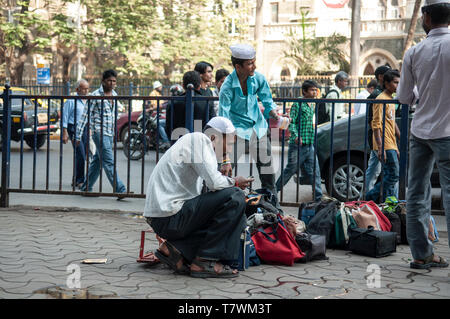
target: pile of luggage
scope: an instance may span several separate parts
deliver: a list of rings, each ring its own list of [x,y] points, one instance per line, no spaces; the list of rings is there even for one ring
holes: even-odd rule
[[[258,265],[262,262],[270,264],[292,265],[297,262],[303,263],[315,260],[327,260],[326,248],[349,250],[356,254],[372,257],[385,257],[395,252],[398,244],[408,244],[406,236],[406,209],[404,201],[399,201],[394,197],[389,197],[384,204],[378,205],[371,201],[340,202],[334,198],[324,197],[322,201],[303,203],[299,208],[298,217],[285,216],[283,212],[275,207],[275,202],[272,194],[262,189],[250,193],[247,197],[247,228],[241,238],[242,247],[239,260],[229,264],[243,271],[250,266]],[[429,238],[434,242],[438,240],[438,236],[433,218],[431,216]]]
[[[325,235],[327,239],[327,248],[350,250],[354,253],[372,257],[383,257],[395,252],[397,245],[408,244],[406,233],[406,201],[399,201],[392,196],[387,198],[384,204],[378,205],[372,201],[357,201],[342,203],[333,198],[326,198],[320,202],[311,202],[302,204],[299,208],[299,219],[305,221],[308,233]],[[430,220],[429,238],[434,242],[438,240],[438,235],[433,216]]]
[[[291,266],[298,261],[303,263],[314,260],[319,260],[328,259],[326,256],[326,236],[319,234],[309,234],[306,230],[306,224],[302,221],[292,216],[285,216],[282,210],[276,208],[275,200],[270,192],[260,189],[248,194],[246,211],[247,219],[247,227],[241,238],[241,252],[238,260],[227,263],[240,270],[244,270],[250,266],[259,265],[261,262],[271,264],[286,265]]]

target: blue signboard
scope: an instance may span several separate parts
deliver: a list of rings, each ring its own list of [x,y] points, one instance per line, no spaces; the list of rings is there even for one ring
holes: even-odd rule
[[[37,71],[37,84],[50,84],[50,68],[38,68]]]

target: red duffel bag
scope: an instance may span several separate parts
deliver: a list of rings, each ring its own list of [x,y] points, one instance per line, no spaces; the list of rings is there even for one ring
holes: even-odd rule
[[[291,266],[297,261],[305,258],[305,254],[301,250],[292,235],[287,231],[279,215],[278,218],[278,222],[266,228],[259,228],[252,237],[255,246],[256,252],[260,259],[266,263],[273,264],[281,264]]]

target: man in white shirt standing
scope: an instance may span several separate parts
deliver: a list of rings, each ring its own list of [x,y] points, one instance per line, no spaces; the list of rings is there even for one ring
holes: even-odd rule
[[[397,97],[401,103],[412,104],[415,98],[414,89],[416,84],[420,97],[411,126],[407,200],[407,236],[414,261],[410,263],[411,268],[426,269],[433,267],[448,267],[448,262],[441,257],[434,255],[432,242],[427,238],[431,209],[431,188],[430,177],[432,173],[434,162],[436,162],[439,172],[448,231],[450,234],[450,106],[450,32],[448,28],[450,20],[450,0],[426,0],[423,8],[422,25],[427,34],[427,38],[406,52],[402,68],[402,75]]]
[[[244,190],[254,179],[239,176],[234,178],[222,175],[218,170],[218,164],[232,149],[235,142],[235,128],[229,119],[222,117],[215,117],[206,124],[204,133],[196,132],[184,135],[163,155],[152,173],[148,182],[144,215],[156,234],[166,240],[154,254],[178,273],[190,273],[194,277],[236,277],[238,272],[222,264],[219,260],[236,260],[239,254],[240,236],[246,225],[245,209],[246,205]],[[203,180],[210,191],[201,194]]]
[[[86,106],[87,99],[68,99],[65,103],[63,109],[62,121],[63,133],[63,143],[66,144],[70,138],[71,139],[75,154],[75,179],[75,185],[72,180],[72,187],[80,188],[85,180],[85,172],[84,168],[86,157],[86,146],[88,142],[87,135],[87,127],[85,127],[84,131],[81,135],[81,140],[79,144],[76,143],[75,138],[75,131],[76,123],[80,122],[84,110]],[[82,79],[77,82],[76,87],[77,96],[85,96],[89,94],[89,84],[86,80]]]
[[[370,96],[377,86],[377,81],[375,80],[371,80],[367,85],[366,89],[360,92],[356,95],[356,99],[366,99]],[[355,103],[354,106],[354,115],[365,114],[366,112],[366,103]]]
[[[342,99],[342,91],[348,87],[349,81],[349,77],[347,73],[343,71],[339,71],[335,77],[335,84],[331,86],[325,98],[330,99]],[[345,116],[346,112],[344,103],[326,103],[326,109],[331,121],[332,111],[333,104],[335,109],[334,112],[334,119],[335,121]]]

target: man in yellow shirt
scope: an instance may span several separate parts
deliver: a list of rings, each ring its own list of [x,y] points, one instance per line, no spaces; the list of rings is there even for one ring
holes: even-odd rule
[[[400,132],[395,120],[395,113],[396,109],[395,104],[373,104],[373,119],[371,124],[373,131],[373,146],[378,155],[380,162],[384,162],[383,172],[384,172],[383,180],[377,183],[366,195],[366,200],[372,200],[376,202],[380,202],[380,195],[382,195],[381,202],[384,202],[388,196],[395,196],[395,187],[399,177],[399,153],[397,145],[396,138],[400,138]],[[400,74],[398,70],[389,70],[384,74],[383,81],[383,87],[384,91],[377,97],[377,100],[392,100],[400,80]],[[383,183],[383,194],[381,194],[381,182]],[[384,122],[384,136],[383,133],[383,120]],[[385,112],[383,110],[385,106]]]

